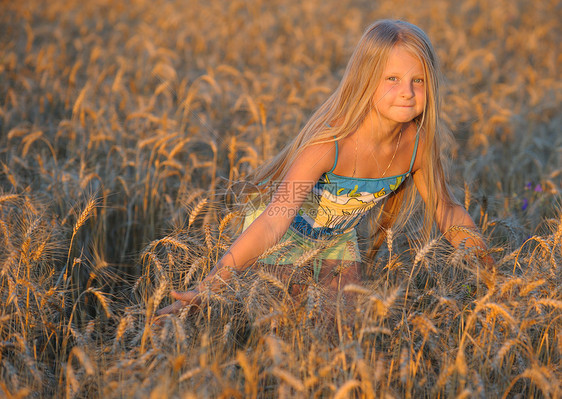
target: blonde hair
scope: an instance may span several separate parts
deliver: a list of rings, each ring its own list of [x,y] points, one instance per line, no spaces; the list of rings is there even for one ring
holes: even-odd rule
[[[372,101],[391,51],[397,45],[403,46],[421,61],[424,71],[426,86],[426,102],[424,111],[414,119],[424,144],[423,159],[429,160],[427,179],[426,183],[428,188],[440,186],[440,192],[446,196],[445,201],[453,201],[444,179],[441,159],[442,143],[449,143],[450,133],[443,125],[439,116],[440,104],[439,87],[442,79],[436,54],[427,35],[415,25],[400,20],[378,20],[367,28],[352,54],[340,83],[332,95],[319,107],[296,137],[274,158],[270,162],[250,176],[252,183],[261,184],[260,191],[268,189],[270,194],[283,179],[293,162],[306,147],[312,144],[325,143],[342,139],[356,131],[374,106]],[[411,178],[394,194],[388,197],[380,213],[374,216],[378,221],[378,228],[382,231],[398,221],[403,222],[409,212],[405,208],[412,210],[415,198],[415,191]],[[429,197],[424,220],[425,230],[428,234],[433,224],[437,204],[436,190],[429,190]],[[339,122],[335,126],[331,126],[335,121]]]

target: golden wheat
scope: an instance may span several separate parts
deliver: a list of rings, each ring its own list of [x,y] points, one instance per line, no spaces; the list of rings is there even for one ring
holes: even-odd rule
[[[278,367],[274,367],[271,373],[282,381],[286,383],[298,392],[305,392],[305,387],[302,381],[297,378],[289,372]]]
[[[191,212],[189,216],[188,227],[192,227],[191,226],[199,214],[203,209],[208,202],[208,200],[209,199],[205,198],[200,201],[196,205]]]
[[[357,380],[353,379],[353,380],[346,381],[336,392],[334,396],[334,399],[342,399],[347,398],[351,396],[351,392],[360,387],[361,383]]]
[[[375,4],[353,1],[196,1],[189,7],[178,8],[175,3],[139,1],[127,5],[52,1],[47,6],[31,1],[6,3],[0,18],[6,36],[0,49],[1,104],[0,247],[0,340],[2,348],[0,394],[9,397],[363,397],[559,397],[562,339],[560,334],[562,231],[559,202],[562,175],[559,168],[561,82],[557,68],[559,1],[547,0],[532,8],[522,0],[413,2],[403,5],[385,0]],[[302,283],[303,302],[290,298],[287,282],[259,263],[248,273],[235,274],[226,291],[203,293],[203,313],[186,308],[159,327],[150,327],[151,317],[169,288],[185,289],[203,279],[220,254],[229,248],[233,215],[223,203],[224,181],[242,180],[293,138],[307,119],[336,86],[356,40],[370,21],[386,17],[408,20],[425,29],[437,47],[448,82],[443,94],[442,118],[463,145],[452,147],[451,181],[462,184],[453,188],[486,237],[497,261],[494,273],[484,273],[468,243],[452,253],[446,242],[420,239],[415,212],[406,227],[385,230],[386,248],[364,263],[364,279],[347,286],[336,300],[337,339],[325,324],[332,297],[307,277],[320,248],[308,248],[296,264],[290,283]],[[265,250],[261,257],[279,258],[296,244],[287,240]],[[97,204],[76,214],[76,206],[90,189],[96,191]],[[344,306],[350,294],[359,298],[354,309]],[[450,232],[474,233],[461,227]]]

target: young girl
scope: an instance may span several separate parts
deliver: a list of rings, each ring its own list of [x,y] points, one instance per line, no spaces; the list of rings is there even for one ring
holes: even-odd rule
[[[159,314],[172,313],[187,305],[199,305],[201,290],[215,291],[226,285],[233,272],[243,270],[254,264],[259,256],[280,241],[290,240],[298,245],[295,250],[261,258],[259,264],[298,265],[310,254],[314,255],[313,279],[336,291],[359,278],[361,261],[355,229],[361,218],[376,204],[383,201],[379,224],[381,231],[391,226],[397,219],[406,217],[417,191],[425,202],[425,226],[428,233],[434,221],[454,247],[463,244],[485,253],[485,245],[475,232],[477,228],[465,209],[454,201],[445,182],[439,145],[450,138],[439,117],[439,95],[440,73],[435,52],[426,34],[418,27],[403,21],[380,20],[367,29],[353,53],[338,88],[314,114],[295,139],[265,167],[257,171],[252,178],[261,191],[272,190],[273,194],[269,203],[256,209],[247,215],[242,233],[198,287],[186,292],[172,292],[175,303],[160,310]],[[292,273],[293,266],[280,266],[287,276]],[[484,256],[486,264],[494,261],[488,256]],[[449,229],[453,226],[465,227],[460,229]]]

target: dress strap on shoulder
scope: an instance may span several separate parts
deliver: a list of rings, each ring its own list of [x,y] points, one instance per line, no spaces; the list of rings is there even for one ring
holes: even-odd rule
[[[416,157],[419,139],[419,129],[416,134],[416,137],[415,144],[411,160],[408,173],[411,173],[414,162]]]
[[[332,167],[328,173],[332,173],[335,170],[338,159],[338,144],[337,140],[334,141],[335,145],[335,149],[336,151],[334,163]],[[335,138],[336,138],[335,134],[334,137]]]
[[[332,167],[328,173],[332,173],[334,171],[337,164],[338,158],[338,145],[337,140],[334,141],[335,145],[336,153],[334,163]],[[327,122],[325,122],[325,124],[328,128],[332,128],[332,126]],[[334,139],[336,139],[336,135],[333,135]]]

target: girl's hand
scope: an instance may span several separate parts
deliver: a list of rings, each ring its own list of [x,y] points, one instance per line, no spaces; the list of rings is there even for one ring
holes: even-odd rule
[[[187,306],[193,305],[197,308],[201,301],[198,290],[192,290],[183,292],[172,291],[171,296],[177,301],[157,311],[158,319],[165,315],[170,314],[176,314],[183,308]]]

